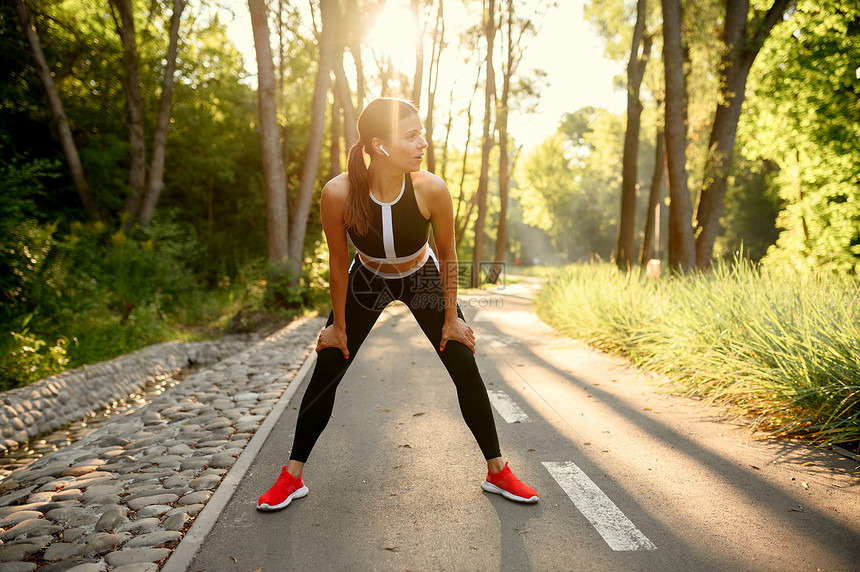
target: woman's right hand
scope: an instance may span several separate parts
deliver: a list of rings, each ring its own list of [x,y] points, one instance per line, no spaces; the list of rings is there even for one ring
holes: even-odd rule
[[[327,348],[334,347],[341,350],[345,359],[349,359],[349,352],[347,344],[347,338],[345,329],[338,328],[334,325],[331,325],[322,330],[319,336],[316,351],[318,353],[322,350]]]

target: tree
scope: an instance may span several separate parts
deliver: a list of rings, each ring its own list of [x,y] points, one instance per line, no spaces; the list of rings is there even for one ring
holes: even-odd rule
[[[726,9],[722,37],[724,51],[720,68],[720,95],[709,138],[707,158],[696,211],[696,263],[699,268],[705,269],[710,266],[714,244],[719,232],[719,221],[722,213],[727,179],[734,149],[738,123],[746,93],[746,85],[749,72],[761,48],[772,29],[782,19],[786,9],[794,4],[794,0],[775,0],[768,11],[753,9],[753,21],[748,21],[749,0],[726,0]]]
[[[99,220],[98,210],[91,193],[63,104],[54,82],[38,36],[26,6],[22,0],[14,0],[14,7],[21,26],[31,50],[38,74],[47,95],[61,143],[72,178],[74,186],[86,215],[91,220]]]
[[[337,31],[334,35],[334,40],[338,43],[333,47],[332,66],[335,77],[335,84],[334,88],[338,103],[338,107],[343,113],[345,139],[346,143],[344,151],[348,153],[351,145],[357,141],[357,115],[356,108],[352,98],[352,94],[343,65],[343,59],[347,46],[348,32],[346,31],[349,27],[345,14],[337,7],[334,18]]]
[[[489,175],[489,156],[494,143],[490,129],[492,113],[492,106],[495,95],[495,75],[493,63],[494,41],[496,31],[495,0],[487,0],[484,24],[484,35],[487,48],[486,60],[486,75],[482,145],[481,171],[477,193],[477,219],[475,225],[475,238],[474,243],[472,276],[471,285],[476,288],[480,282],[480,271],[483,258],[484,233]]]
[[[505,59],[502,66],[502,84],[501,99],[496,101],[496,126],[500,151],[499,168],[499,209],[495,248],[494,266],[489,274],[491,283],[500,275],[500,266],[506,258],[507,246],[507,219],[510,177],[511,173],[508,134],[508,113],[510,102],[512,78],[517,70],[523,54],[523,38],[526,33],[535,31],[531,21],[523,18],[516,18],[514,0],[507,0],[505,12],[502,17],[504,22],[502,39],[505,43]]]
[[[259,129],[263,170],[266,192],[266,199],[268,259],[275,275],[285,271],[290,251],[288,247],[288,229],[286,190],[286,175],[280,146],[275,89],[274,63],[270,44],[267,12],[264,0],[247,0],[251,17],[258,71]]]
[[[433,140],[435,97],[438,84],[440,57],[445,44],[444,38],[445,32],[445,27],[443,11],[443,0],[438,0],[437,14],[433,30],[430,61],[428,73],[427,101],[425,127],[426,139],[428,143],[427,154],[427,168],[429,172],[436,173],[435,145]],[[444,146],[443,153],[448,148]]]
[[[125,227],[129,228],[136,222],[144,190],[146,174],[146,145],[144,131],[144,116],[140,57],[137,46],[132,0],[109,0],[116,29],[122,43],[123,51],[122,58],[125,70],[122,80],[126,99],[127,125],[130,148],[130,162],[128,182],[130,192],[126,200],[126,214]],[[120,12],[118,18],[116,12]]]
[[[415,68],[411,93],[411,99],[417,106],[420,101],[422,89],[424,65],[424,34],[426,31],[426,21],[422,26],[420,14],[420,0],[411,0],[410,4],[414,19],[416,23],[420,28],[419,32],[416,36],[415,41]]]
[[[359,34],[350,34],[347,43],[350,52],[355,63],[356,71],[356,103],[357,109],[363,109],[366,98],[366,85],[362,55],[362,43]],[[356,28],[363,29],[363,22],[366,17],[366,11],[361,9],[358,5],[358,0],[349,0],[346,8],[347,20],[355,25]],[[350,26],[351,31],[354,28]]]
[[[650,52],[652,40],[650,34],[645,34],[646,0],[638,0],[629,60],[627,68],[627,124],[622,163],[622,177],[621,200],[616,253],[616,265],[623,270],[629,270],[634,260],[634,246],[637,176],[637,166],[641,115],[643,107],[640,98],[640,90]]]
[[[685,146],[686,142],[684,57],[681,39],[682,17],[680,0],[662,0],[663,14],[663,55],[665,71],[666,96],[665,111],[665,131],[670,201],[670,228],[669,267],[674,270],[684,272],[695,268],[695,246],[691,221],[692,212],[687,181]]]
[[[164,185],[164,168],[168,131],[170,124],[172,101],[178,44],[179,28],[182,15],[187,3],[185,0],[173,0],[173,11],[171,17],[169,36],[169,43],[163,80],[163,84],[152,148],[152,158],[149,173],[147,190],[140,208],[138,220],[141,226],[146,227],[150,224],[160,195]]]
[[[337,7],[335,0],[320,0],[321,29],[318,38],[319,57],[311,109],[311,120],[307,146],[304,155],[305,161],[302,171],[295,207],[291,215],[291,229],[289,241],[289,266],[293,279],[297,280],[301,272],[303,256],[304,241],[314,188],[317,180],[317,174],[324,134],[326,102],[330,84],[333,56],[334,41],[333,37]]]
[[[466,179],[468,174],[469,150],[471,144],[473,120],[472,105],[480,83],[481,72],[479,66],[470,99],[465,110],[467,118],[466,135],[460,171],[459,187],[459,194],[456,202],[455,217],[455,236],[456,246],[459,248],[472,214],[477,192],[473,193],[468,201],[465,212],[461,211],[466,203],[465,197],[466,187]],[[447,133],[450,134],[450,121]],[[447,134],[445,148],[447,153]]]

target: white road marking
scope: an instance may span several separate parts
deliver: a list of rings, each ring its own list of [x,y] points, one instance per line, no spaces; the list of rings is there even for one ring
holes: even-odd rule
[[[580,511],[592,524],[612,549],[618,551],[653,550],[657,547],[641,532],[632,523],[583,471],[572,462],[543,462],[543,464]]]
[[[492,405],[507,423],[522,422],[529,422],[529,416],[504,392],[496,390],[488,390],[488,395]]]

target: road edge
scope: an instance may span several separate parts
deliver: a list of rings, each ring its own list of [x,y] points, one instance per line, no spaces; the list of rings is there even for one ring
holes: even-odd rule
[[[274,427],[311,370],[316,360],[316,352],[312,349],[299,370],[295,375],[275,405],[231,468],[205,506],[161,569],[162,572],[185,572],[190,565],[204,541],[233,495]]]

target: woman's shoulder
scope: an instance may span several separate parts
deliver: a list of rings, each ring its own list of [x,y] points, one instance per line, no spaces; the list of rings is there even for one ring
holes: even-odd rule
[[[349,191],[349,182],[347,173],[341,173],[328,181],[322,191],[322,195],[328,198],[338,198],[346,202]]]
[[[413,187],[418,193],[427,195],[450,194],[447,185],[442,178],[434,174],[424,170],[421,170],[411,173]]]

